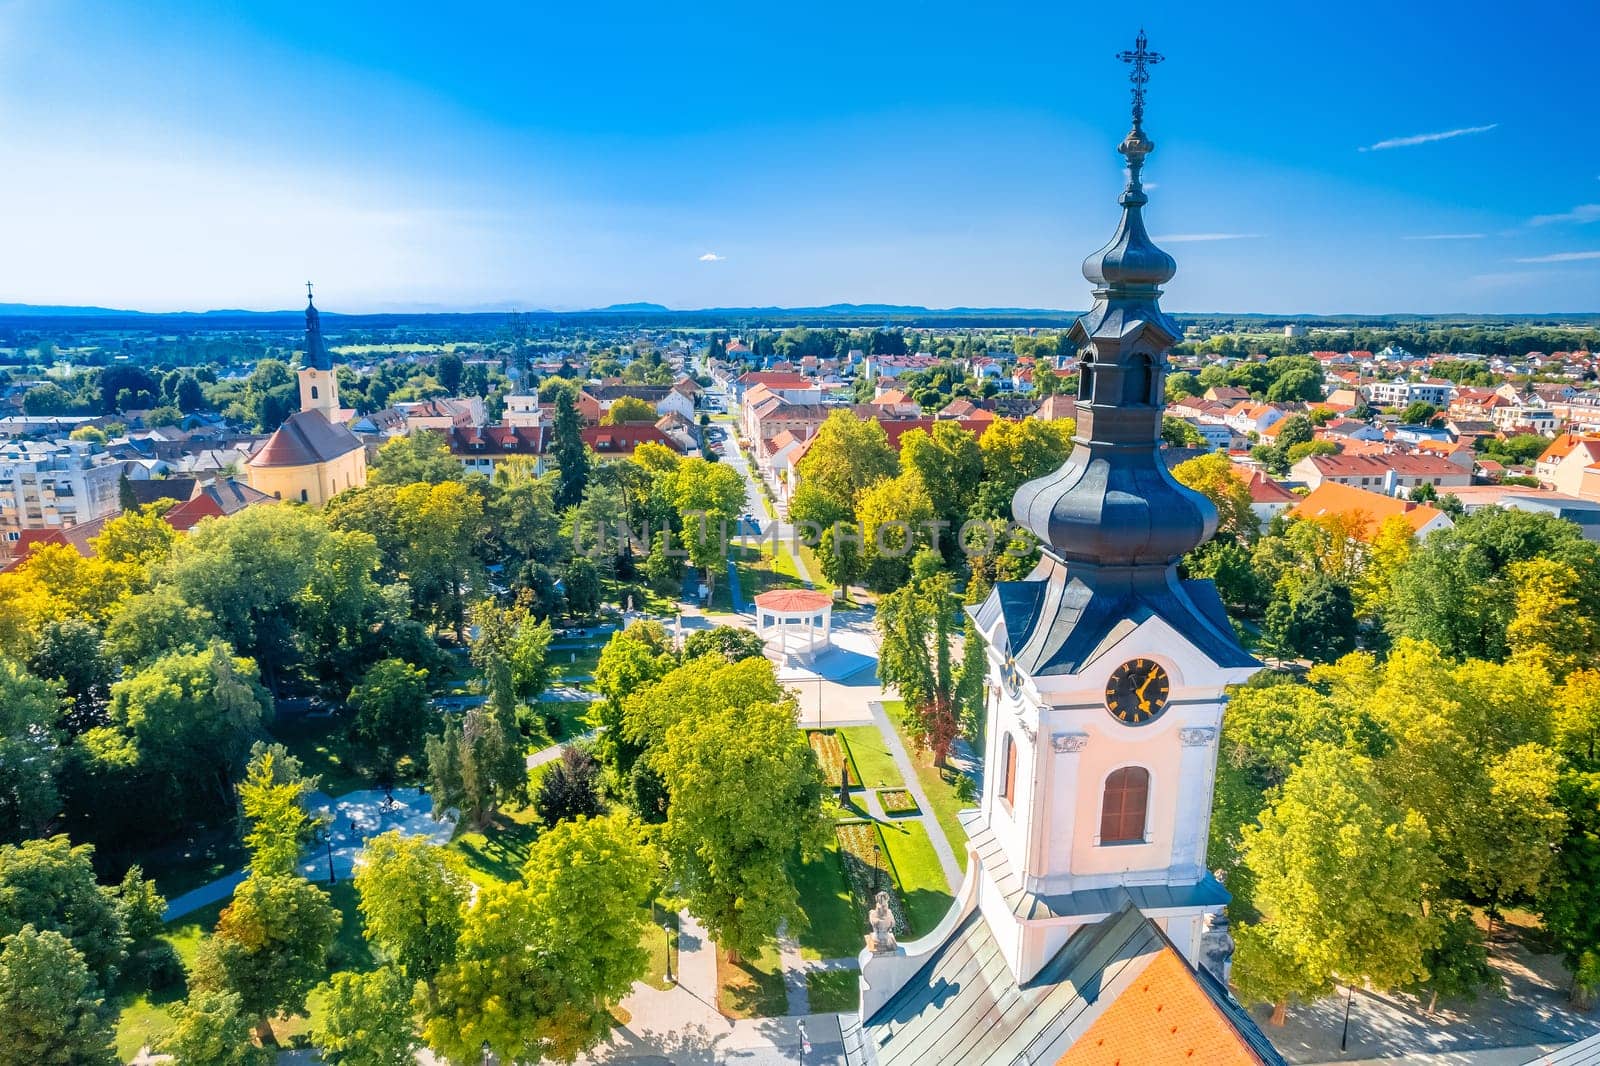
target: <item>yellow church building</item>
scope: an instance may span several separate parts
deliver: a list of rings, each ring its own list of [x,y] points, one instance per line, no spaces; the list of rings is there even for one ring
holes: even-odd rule
[[[250,487],[279,499],[321,506],[339,492],[366,484],[367,474],[365,447],[345,424],[351,414],[340,408],[334,366],[321,334],[319,313],[312,303],[308,284],[304,357],[299,372],[300,410],[289,416],[246,462],[246,479]]]

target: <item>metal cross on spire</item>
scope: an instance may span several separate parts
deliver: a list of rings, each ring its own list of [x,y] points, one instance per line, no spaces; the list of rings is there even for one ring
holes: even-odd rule
[[[1144,107],[1145,87],[1150,79],[1149,67],[1161,63],[1165,57],[1148,49],[1146,32],[1141,27],[1133,50],[1126,50],[1118,54],[1118,59],[1131,65],[1129,77],[1132,84],[1133,124],[1134,129],[1141,129]]]
[[[312,282],[308,280],[305,284],[307,289],[308,299],[308,304],[312,299]]]

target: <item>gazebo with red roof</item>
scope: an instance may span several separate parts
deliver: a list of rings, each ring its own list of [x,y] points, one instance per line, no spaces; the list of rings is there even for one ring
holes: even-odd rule
[[[760,593],[754,597],[756,613],[756,633],[770,643],[775,643],[775,649],[784,661],[792,657],[801,662],[809,662],[830,645],[832,598],[828,593],[807,589],[780,589]]]

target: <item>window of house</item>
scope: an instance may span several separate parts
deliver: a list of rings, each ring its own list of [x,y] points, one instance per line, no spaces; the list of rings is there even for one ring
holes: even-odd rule
[[[1149,786],[1149,772],[1141,767],[1124,767],[1112,772],[1107,778],[1103,795],[1100,844],[1106,845],[1143,843],[1145,839]]]
[[[1014,740],[1008,732],[1002,738],[1002,760],[1003,772],[1001,797],[1009,807],[1015,802],[1016,792],[1016,752]]]
[[[308,492],[305,488],[300,491],[300,498],[301,502],[308,502]]]

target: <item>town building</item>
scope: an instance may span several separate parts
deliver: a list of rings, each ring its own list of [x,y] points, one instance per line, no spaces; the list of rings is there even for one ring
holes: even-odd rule
[[[969,835],[967,873],[951,911],[932,935],[907,945],[896,942],[887,896],[881,898],[861,961],[860,1017],[845,1030],[846,1059],[854,1066],[1050,1063],[1141,1063],[1276,1064],[1284,1060],[1225,989],[1232,944],[1221,915],[1229,894],[1207,869],[1206,849],[1226,685],[1244,682],[1261,667],[1238,643],[1212,583],[1179,578],[1177,561],[1216,532],[1217,513],[1208,499],[1173,480],[1158,447],[1166,356],[1182,329],[1158,307],[1159,287],[1175,274],[1175,261],[1152,243],[1142,221],[1141,165],[1153,146],[1141,130],[1143,80],[1136,80],[1133,128],[1119,147],[1130,165],[1121,222],[1112,241],[1083,264],[1095,303],[1072,327],[1068,339],[1084,354],[1078,399],[1077,446],[1061,470],[1021,486],[1013,501],[1014,516],[1042,542],[1041,562],[1025,581],[1001,581],[972,613],[989,659],[984,787],[978,810],[961,814]],[[1145,39],[1134,54],[1142,77]]]
[[[1365,455],[1357,454],[1309,455],[1296,462],[1291,469],[1292,477],[1313,489],[1328,481],[1392,495],[1426,484],[1442,490],[1472,484],[1472,471],[1440,456],[1423,454],[1408,454],[1392,451],[1381,454]]]
[[[320,317],[310,298],[308,287],[303,363],[298,372],[302,408],[293,414],[249,457],[245,469],[248,486],[276,499],[293,500],[320,507],[338,493],[367,483],[367,454],[361,440],[344,424],[347,419],[339,405],[335,369],[320,329]]]
[[[121,478],[148,479],[148,470],[136,462],[117,461],[102,448],[89,442],[65,440],[56,442],[9,441],[0,447],[0,538],[15,543],[23,530],[43,530],[77,526],[120,512],[119,489]]]
[[[1559,492],[1575,496],[1582,495],[1586,471],[1600,465],[1600,434],[1591,435],[1568,432],[1556,437],[1535,462],[1534,475],[1542,484]]]

